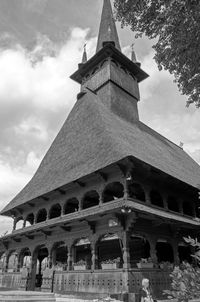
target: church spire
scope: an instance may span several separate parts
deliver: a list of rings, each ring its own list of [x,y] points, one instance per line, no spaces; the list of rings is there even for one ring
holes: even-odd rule
[[[97,52],[103,47],[103,43],[106,42],[114,42],[117,49],[121,51],[118,35],[115,23],[111,5],[110,0],[104,0],[103,8],[102,13],[100,27],[99,31],[97,47],[96,52]]]

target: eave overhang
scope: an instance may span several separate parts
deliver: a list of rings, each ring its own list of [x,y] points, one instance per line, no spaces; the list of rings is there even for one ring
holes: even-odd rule
[[[24,236],[27,237],[34,236],[40,233],[46,234],[50,234],[53,228],[62,227],[69,228],[69,232],[71,229],[71,225],[75,224],[81,221],[95,219],[99,216],[103,216],[112,213],[118,213],[122,214],[122,209],[129,209],[137,215],[143,214],[143,217],[151,220],[162,219],[163,223],[171,223],[175,224],[180,227],[186,227],[190,229],[196,229],[200,227],[200,219],[192,218],[173,213],[164,209],[159,209],[146,204],[142,203],[137,200],[133,199],[118,199],[103,205],[94,207],[84,210],[60,217],[56,218],[27,227],[26,228],[14,231],[12,233],[0,238],[0,242],[8,244],[9,240],[15,240],[15,238],[18,240]]]
[[[89,60],[84,64],[79,64],[79,68],[75,73],[70,76],[71,79],[81,84],[83,78],[91,69],[92,68],[97,65],[101,62],[109,57],[117,61],[118,62],[136,77],[138,83],[146,79],[146,78],[150,76],[140,68],[137,64],[133,62],[121,52],[116,48],[112,42],[104,42],[104,47]]]

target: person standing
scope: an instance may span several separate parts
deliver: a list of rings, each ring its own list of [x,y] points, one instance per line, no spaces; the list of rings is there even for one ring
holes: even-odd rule
[[[143,280],[142,278],[142,288],[140,289],[139,296],[139,302],[154,302],[153,298],[152,297],[152,293],[150,289],[149,283],[149,279],[144,278]]]

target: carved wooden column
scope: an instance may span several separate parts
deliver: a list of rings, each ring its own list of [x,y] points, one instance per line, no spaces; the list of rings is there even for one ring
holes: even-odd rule
[[[91,268],[94,272],[95,269],[97,269],[98,262],[97,247],[97,238],[94,234],[94,236],[91,237],[93,238],[89,238],[91,243],[91,254],[92,258],[91,256],[92,260],[91,258],[92,262]]]
[[[122,236],[123,250],[123,268],[125,269],[129,269],[131,265],[130,264],[130,245],[129,247],[130,239],[130,235],[128,231],[124,231]]]
[[[99,193],[99,197],[100,197],[99,201],[99,205],[102,205],[103,203],[103,194],[105,187],[103,186],[101,186],[98,191]]]
[[[147,240],[149,241],[150,247],[150,255],[154,264],[157,264],[158,262],[157,254],[156,245],[156,238],[152,237],[148,237]]]
[[[150,191],[151,190],[150,186],[144,185],[144,189],[145,195],[146,204],[149,205],[151,204]]]
[[[6,251],[5,256],[5,262],[4,267],[4,271],[7,272],[8,268],[9,261],[10,253],[9,251]]]
[[[171,242],[172,247],[173,249],[174,259],[174,263],[175,265],[179,265],[180,263],[180,261],[178,249],[178,242],[174,240],[174,241]]]
[[[54,244],[52,243],[47,245],[46,246],[46,247],[48,251],[48,268],[52,268],[52,266],[56,265],[56,249],[54,249]]]
[[[60,203],[61,209],[61,216],[64,216],[65,214],[65,202],[61,202],[63,203]]]
[[[128,185],[129,185],[130,180],[129,179],[130,175],[128,172],[125,177],[124,175],[123,183],[124,187],[124,199],[128,199],[129,195]]]
[[[26,220],[24,218],[23,223],[23,228],[27,227],[26,226]]]
[[[163,194],[163,204],[165,209],[168,210],[168,198],[167,194]]]
[[[30,262],[30,272],[28,277],[26,289],[29,290],[34,290],[35,288],[36,271],[37,267],[37,259],[38,251],[34,249],[34,247],[30,248],[29,248],[31,253]]]
[[[17,219],[15,216],[13,223],[13,231],[17,230],[16,229]]]
[[[72,255],[72,251],[73,247],[72,244],[70,244],[66,247],[68,248],[68,252],[67,265],[67,271],[71,271],[72,269],[72,261],[73,263]]]
[[[182,215],[183,213],[183,201],[179,199],[178,201],[179,207],[179,211]]]

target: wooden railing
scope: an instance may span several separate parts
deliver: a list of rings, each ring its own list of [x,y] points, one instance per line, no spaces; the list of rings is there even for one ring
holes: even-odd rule
[[[142,278],[148,278],[152,287],[154,294],[157,298],[162,297],[162,293],[164,289],[170,289],[170,281],[169,272],[156,269],[131,269],[127,271],[120,269],[115,269],[113,270],[105,270],[87,271],[55,272],[53,283],[53,290],[56,292],[60,292],[64,293],[73,292],[103,293],[116,294],[120,294],[126,292],[134,293],[138,293],[141,286]],[[46,279],[47,280],[43,279],[43,287],[47,289],[51,287],[52,279]]]

